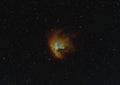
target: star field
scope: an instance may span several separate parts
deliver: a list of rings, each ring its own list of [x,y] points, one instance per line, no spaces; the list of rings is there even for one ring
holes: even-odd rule
[[[120,54],[120,38],[119,40],[120,32],[120,24],[119,26],[120,18],[120,10],[119,12],[120,5],[120,1],[116,0],[117,1],[97,0],[82,0],[70,1],[72,0],[58,1],[45,0],[43,1],[39,0],[25,1],[17,0],[19,1],[3,0],[0,3],[0,85],[120,85],[120,64],[119,60]],[[47,41],[46,34],[51,31],[58,27],[66,27],[61,29],[66,29],[66,33],[69,32],[78,33],[77,37],[72,41],[75,41],[74,45],[76,46],[76,52],[70,55],[66,59],[62,60],[55,59],[51,53]]]

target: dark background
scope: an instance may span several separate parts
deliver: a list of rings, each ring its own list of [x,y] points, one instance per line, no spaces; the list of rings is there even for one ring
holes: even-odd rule
[[[2,0],[4,1],[0,1],[0,85],[120,85],[120,44],[119,35],[120,37],[119,14],[119,7],[120,1],[115,1],[113,2],[109,0],[86,0],[72,1],[68,0],[62,1],[54,1],[50,0],[38,1],[32,0],[34,1],[24,1],[20,0],[12,1]],[[79,48],[76,48],[77,52],[73,54],[69,57],[63,60],[58,60],[53,58],[49,50],[47,43],[46,33],[47,33],[52,29],[56,27],[63,26],[72,27],[69,29],[78,32],[79,36],[76,41]]]

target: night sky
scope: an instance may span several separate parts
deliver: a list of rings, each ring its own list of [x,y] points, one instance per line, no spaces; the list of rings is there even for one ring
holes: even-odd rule
[[[44,0],[28,0],[24,1],[20,0],[16,1],[8,0],[1,0],[0,3],[0,85],[120,85],[120,37],[119,39],[120,33],[120,2],[116,0],[117,1],[105,0],[82,0],[75,1],[68,0],[60,1],[54,0],[56,1],[48,0],[50,1]],[[68,32],[72,32],[77,33],[77,37],[75,40],[76,52],[72,53],[64,59],[61,60],[54,58],[48,46],[48,40],[46,36],[50,31],[55,28],[59,28],[64,29]]]

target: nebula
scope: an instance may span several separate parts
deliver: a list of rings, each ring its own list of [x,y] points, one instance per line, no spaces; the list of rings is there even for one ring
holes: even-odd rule
[[[66,55],[71,53],[75,50],[74,46],[72,42],[72,36],[71,38],[72,34],[68,33],[65,33],[63,29],[54,29],[49,33],[48,34],[48,45],[50,49],[50,50],[54,57],[58,59],[62,59],[65,58]]]

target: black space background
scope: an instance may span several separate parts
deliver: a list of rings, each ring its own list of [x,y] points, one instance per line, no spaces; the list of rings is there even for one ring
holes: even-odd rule
[[[119,37],[120,33],[119,18],[120,20],[119,13],[120,15],[119,8],[119,1],[112,2],[111,0],[86,0],[72,1],[68,0],[62,1],[56,1],[48,0],[40,1],[42,0],[37,1],[33,0],[34,1],[24,1],[20,0],[16,1],[6,0],[2,0],[4,1],[0,1],[0,85],[120,85],[120,39]],[[53,59],[51,54],[47,45],[46,33],[55,27],[60,26],[58,25],[64,25],[65,23],[68,27],[71,26],[70,30],[77,31],[80,35],[76,41],[78,45],[77,52],[70,57],[64,60],[59,60]]]

